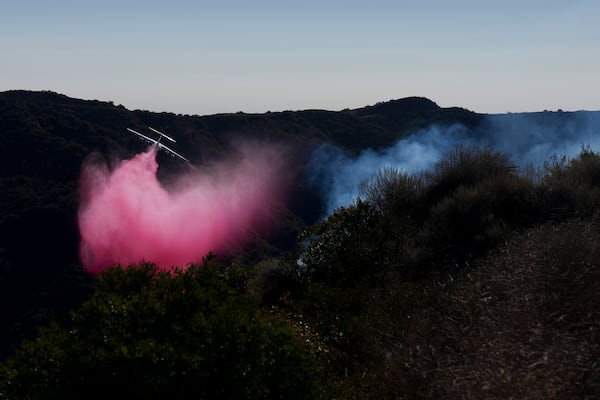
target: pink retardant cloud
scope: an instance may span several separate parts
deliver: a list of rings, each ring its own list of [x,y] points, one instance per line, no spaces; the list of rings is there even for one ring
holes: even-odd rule
[[[280,148],[272,146],[244,145],[237,148],[231,158],[178,178],[167,190],[162,186],[157,177],[156,151],[152,149],[123,162],[111,172],[105,162],[89,160],[83,165],[80,183],[81,201],[78,218],[81,238],[80,257],[85,269],[94,274],[116,264],[127,265],[145,260],[156,263],[160,268],[185,267],[190,263],[198,262],[210,252],[218,253],[243,243],[251,229],[264,228],[283,194],[282,185],[283,158]]]

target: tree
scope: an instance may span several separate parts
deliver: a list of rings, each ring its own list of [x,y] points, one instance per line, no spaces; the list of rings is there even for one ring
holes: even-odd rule
[[[41,330],[38,338],[25,344],[0,372],[4,386],[0,385],[0,398],[47,399],[104,399],[115,395],[149,399],[172,398],[314,398],[320,395],[315,364],[295,340],[286,326],[280,324],[270,325],[262,318],[254,301],[249,297],[237,294],[223,282],[218,266],[192,267],[185,271],[162,272],[149,263],[136,267],[112,269],[103,274],[93,297],[74,313],[71,327],[61,327],[55,324]]]

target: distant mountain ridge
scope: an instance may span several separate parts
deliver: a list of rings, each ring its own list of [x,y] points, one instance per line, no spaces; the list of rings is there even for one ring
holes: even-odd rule
[[[76,98],[52,91],[44,90],[40,91],[20,90],[9,90],[0,93],[0,99],[7,101],[22,101],[29,102],[31,101],[53,103],[57,105],[73,106],[96,105],[114,106],[114,102],[109,100],[88,100]],[[434,111],[442,108],[434,102],[426,97],[414,96],[378,102],[374,105],[368,105],[359,108],[342,110],[342,112],[350,111],[353,112],[378,112],[382,113],[397,112],[413,112]],[[306,109],[302,110],[292,110],[268,112],[263,114],[280,113],[311,111],[322,111],[337,112],[337,111],[314,109]],[[241,111],[234,113],[220,113],[204,115],[199,115],[195,114],[194,116],[204,117],[212,115],[247,114],[258,114],[256,113],[246,113]],[[130,111],[142,111],[139,108]],[[119,109],[125,107],[118,105]],[[165,112],[160,112],[157,114],[165,114]]]
[[[111,101],[82,100],[47,91],[42,92],[14,90],[0,93],[0,115],[5,116],[10,109],[18,109],[22,118],[23,113],[29,114],[40,122],[39,128],[45,130],[64,128],[66,136],[75,126],[62,124],[43,125],[43,114],[51,113],[56,119],[63,118],[70,120],[77,118],[86,122],[90,128],[111,130],[116,129],[119,136],[125,125],[154,124],[179,135],[194,135],[197,141],[199,135],[222,139],[218,136],[235,134],[270,135],[280,136],[282,132],[296,138],[324,140],[343,147],[356,150],[365,146],[375,147],[388,145],[422,123],[441,122],[477,123],[478,114],[459,108],[442,108],[429,99],[416,97],[388,101],[356,109],[337,111],[313,110],[270,112],[260,114],[234,113],[194,116],[169,113],[156,113],[140,110],[129,111],[122,106],[115,106]],[[6,128],[4,116],[0,128]],[[368,136],[368,142],[361,137]]]

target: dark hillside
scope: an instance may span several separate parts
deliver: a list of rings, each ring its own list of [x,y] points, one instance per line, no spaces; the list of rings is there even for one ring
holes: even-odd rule
[[[31,334],[33,326],[50,319],[55,314],[56,300],[47,293],[56,293],[52,285],[62,286],[62,280],[72,281],[77,263],[78,232],[76,223],[77,203],[77,182],[82,162],[91,152],[99,152],[109,159],[129,157],[145,148],[145,144],[126,132],[127,127],[140,128],[151,126],[177,136],[179,150],[198,165],[225,152],[230,141],[240,137],[296,144],[298,167],[312,144],[325,141],[355,152],[366,147],[386,146],[415,129],[436,121],[472,123],[478,117],[474,113],[459,109],[444,109],[425,99],[396,100],[361,109],[336,112],[319,110],[291,111],[256,114],[243,113],[196,116],[156,113],[141,110],[131,111],[107,101],[74,99],[54,92],[8,91],[0,93],[0,187],[3,195],[0,199],[0,302],[2,309],[0,323],[0,357],[10,353],[23,334]],[[287,216],[273,235],[273,245],[281,249],[289,249],[301,229],[322,214],[318,195],[306,187],[299,172],[293,185]],[[63,291],[59,314],[80,301],[87,289],[86,280],[75,279],[84,287],[72,288],[73,293]],[[161,153],[159,177],[182,165]]]
[[[353,393],[370,384],[380,389],[357,397],[368,398],[412,399],[440,398],[447,399],[597,399],[600,380],[600,331],[600,280],[598,274],[599,241],[597,221],[570,220],[560,223],[551,223],[519,233],[493,253],[477,262],[472,271],[451,276],[439,281],[402,282],[386,301],[390,313],[386,318],[371,309],[366,336],[370,338],[369,355],[378,361],[359,365]],[[365,374],[377,377],[375,383],[364,378]]]
[[[395,130],[407,132],[414,131],[432,124],[450,125],[458,122],[471,128],[479,125],[482,120],[482,116],[462,108],[455,107],[449,108],[441,108],[434,102],[426,98],[420,97],[411,97],[379,103],[375,105],[353,110],[346,111],[346,112],[385,130],[389,127],[394,127]],[[368,147],[377,147],[374,143]],[[389,145],[392,143],[381,143],[384,145]]]
[[[0,217],[0,398],[96,398],[131,392],[132,397],[334,398],[397,399],[446,398],[598,398],[600,383],[599,312],[600,153],[585,145],[578,156],[555,154],[534,172],[506,153],[516,146],[529,151],[533,135],[549,149],[567,149],[550,145],[566,136],[574,147],[594,136],[598,114],[544,113],[483,116],[458,108],[441,108],[424,97],[395,100],[355,110],[332,111],[312,110],[256,114],[224,114],[201,117],[127,110],[112,103],[76,100],[53,93],[8,92],[0,94],[0,131],[2,147]],[[149,124],[178,138],[177,149],[199,167],[227,153],[230,142],[239,139],[289,144],[291,197],[274,217],[271,234],[255,235],[249,244],[180,272],[161,272],[155,265],[142,263],[135,268],[110,268],[98,277],[90,278],[78,264],[77,181],[82,160],[93,152],[110,158],[129,157],[146,146],[124,131],[127,126],[142,129]],[[431,168],[415,175],[393,165],[366,169],[369,174],[353,201],[322,219],[324,192],[318,192],[305,182],[311,153],[321,142],[333,143],[346,154],[375,153],[391,143],[406,147],[406,141],[428,137],[426,127],[436,122],[431,130],[444,140],[433,141],[435,149],[452,137],[456,122],[471,127],[440,154]],[[161,155],[159,179],[167,183],[169,174],[186,165]],[[341,172],[331,156],[318,162]],[[347,180],[360,169],[353,167],[339,180]]]

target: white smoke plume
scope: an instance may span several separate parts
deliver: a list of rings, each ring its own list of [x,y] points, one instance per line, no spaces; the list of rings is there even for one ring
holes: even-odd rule
[[[447,126],[433,125],[400,140],[389,148],[377,150],[367,148],[354,158],[337,147],[327,144],[317,147],[313,152],[306,170],[308,182],[319,189],[324,199],[327,215],[342,206],[348,206],[356,201],[361,183],[368,181],[383,167],[393,167],[412,175],[429,171],[442,156],[459,145],[489,146],[505,154],[519,167],[540,167],[554,154],[575,157],[585,146],[595,150],[600,149],[600,112],[579,111],[566,113],[560,112],[550,112],[515,114],[486,115],[476,128],[468,128],[459,124]]]

